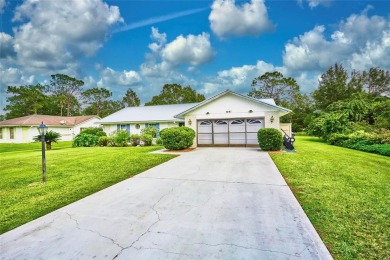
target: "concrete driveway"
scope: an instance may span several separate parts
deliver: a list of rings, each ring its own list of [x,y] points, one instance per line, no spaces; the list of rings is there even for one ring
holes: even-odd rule
[[[136,176],[56,211],[0,236],[1,250],[0,259],[328,259],[332,258],[305,214],[267,153],[247,148],[199,148],[192,152],[187,153]]]

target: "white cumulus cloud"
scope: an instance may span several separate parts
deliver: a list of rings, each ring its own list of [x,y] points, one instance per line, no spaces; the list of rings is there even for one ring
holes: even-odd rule
[[[390,57],[390,17],[373,16],[369,17],[365,9],[361,14],[352,14],[345,20],[340,22],[337,29],[330,33],[330,37],[326,37],[326,30],[325,26],[320,25],[298,37],[286,44],[283,59],[284,66],[288,69],[294,71],[312,70],[323,71],[330,66],[337,62],[344,64],[348,68],[353,69],[362,70],[375,66],[379,66],[385,69],[390,69],[390,61],[384,57]]]
[[[263,0],[253,0],[249,3],[245,3],[240,6],[235,5],[235,0],[215,0],[212,5],[212,10],[209,16],[210,25],[212,30],[218,37],[223,38],[229,36],[260,35],[259,34],[273,30],[274,26],[268,17],[267,9]]]
[[[129,70],[131,71],[116,71],[108,67],[107,67],[101,71],[101,78],[98,82],[97,85],[100,87],[106,87],[108,88],[120,86],[130,87],[141,83],[141,78],[139,74],[135,71]]]
[[[212,60],[214,56],[214,53],[210,43],[209,34],[205,33],[194,35],[191,34],[186,36],[181,35],[171,42],[167,42],[167,35],[164,33],[160,33],[157,28],[152,27],[151,39],[154,41],[148,45],[151,52],[146,55],[146,61],[140,66],[142,75],[148,77],[152,77],[156,78],[160,77],[165,78],[183,78],[182,74],[177,72],[176,70],[180,65],[185,64],[189,65],[190,70],[193,70],[195,66],[198,66],[206,63]]]
[[[166,62],[175,66],[184,63],[196,66],[209,62],[213,58],[214,54],[211,46],[209,38],[209,34],[203,33],[199,35],[193,35],[191,34],[186,37],[181,35],[177,37],[173,42],[168,43],[162,51],[162,59]]]
[[[275,70],[285,74],[286,70],[282,67],[277,67],[272,64],[260,60],[254,65],[245,65],[238,67],[233,67],[226,70],[222,70],[217,72],[217,76],[202,83],[203,87],[202,91],[207,95],[216,94],[226,89],[229,89],[241,93],[248,93],[252,90],[251,84],[253,79],[267,72],[275,71]]]
[[[11,35],[1,32],[0,33],[0,59],[13,58],[15,55],[16,54],[13,47],[13,38]]]
[[[101,0],[87,0],[79,1],[75,0],[57,1],[45,1],[27,0],[15,9],[14,21],[23,22],[20,26],[15,29],[14,42],[14,47],[17,54],[19,64],[29,71],[60,71],[73,70],[77,65],[77,59],[81,56],[92,56],[101,47],[108,35],[111,26],[123,20],[120,15],[119,8],[115,6],[109,6]]]

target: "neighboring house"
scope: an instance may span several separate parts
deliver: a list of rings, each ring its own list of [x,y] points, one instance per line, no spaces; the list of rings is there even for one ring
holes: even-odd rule
[[[184,125],[184,119],[173,118],[175,115],[196,105],[198,103],[191,103],[187,104],[158,105],[155,106],[127,107],[104,118],[99,123],[102,125],[105,132],[110,135],[119,130],[125,130],[132,134],[140,134],[142,129],[148,126],[152,126],[157,128],[157,130],[161,130],[165,128]]]
[[[257,99],[246,96],[227,90],[200,103],[174,116],[185,120],[185,124],[193,129],[196,133],[193,147],[200,146],[258,146],[257,132],[260,128],[291,129],[285,125],[280,124],[280,117],[291,112],[291,110],[275,105],[274,99]]]
[[[61,134],[60,140],[65,141],[70,141],[84,128],[93,127],[97,127],[98,123],[101,119],[97,115],[65,117],[67,116],[34,115],[30,115],[3,121],[0,121],[0,143],[27,143],[33,141],[33,137],[39,135],[37,127],[43,122],[48,127],[48,131],[52,130]]]
[[[261,128],[274,128],[279,130],[283,129],[287,134],[291,135],[291,124],[281,124],[278,118],[291,112],[291,110],[276,105],[273,99],[256,99],[227,90],[200,103],[131,107],[125,108],[101,120],[100,123],[107,134],[110,135],[119,130],[126,130],[132,134],[139,134],[142,129],[148,126],[153,126],[160,130],[170,127],[176,126],[185,125],[193,129],[196,133],[193,147],[200,146],[258,146],[257,131]]]

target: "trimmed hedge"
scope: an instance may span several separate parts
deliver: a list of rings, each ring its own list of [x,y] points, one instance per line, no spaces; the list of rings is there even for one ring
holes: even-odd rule
[[[181,126],[182,127],[177,127],[167,128],[160,131],[160,136],[162,140],[163,144],[166,149],[175,150],[179,150],[188,148],[192,146],[195,135],[195,131],[192,129],[187,127]]]
[[[329,144],[343,147],[362,151],[367,152],[374,153],[387,156],[390,156],[390,130],[383,130],[376,133],[369,133],[362,131],[358,131],[351,134],[333,134],[329,137],[328,142]]]
[[[263,128],[258,131],[257,135],[260,148],[265,151],[277,151],[281,149],[283,143],[283,139],[282,134],[279,130],[272,128]]]

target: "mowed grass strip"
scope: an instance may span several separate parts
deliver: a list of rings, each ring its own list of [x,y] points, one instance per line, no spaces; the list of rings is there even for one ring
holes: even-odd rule
[[[35,144],[29,144],[33,147],[22,152],[17,147],[15,152],[9,151],[9,144],[6,152],[0,154],[0,233],[3,233],[46,214],[98,191],[171,159],[176,155],[164,154],[149,154],[153,151],[163,147],[107,147],[71,148],[71,143],[65,144],[60,144],[60,148],[53,146],[54,150],[46,152],[47,160],[47,183],[42,185],[41,150],[34,151]]]
[[[326,144],[313,137],[297,137],[295,145],[297,153],[274,153],[270,155],[286,180],[308,216],[335,259],[390,259],[390,161],[388,157],[343,148]]]

